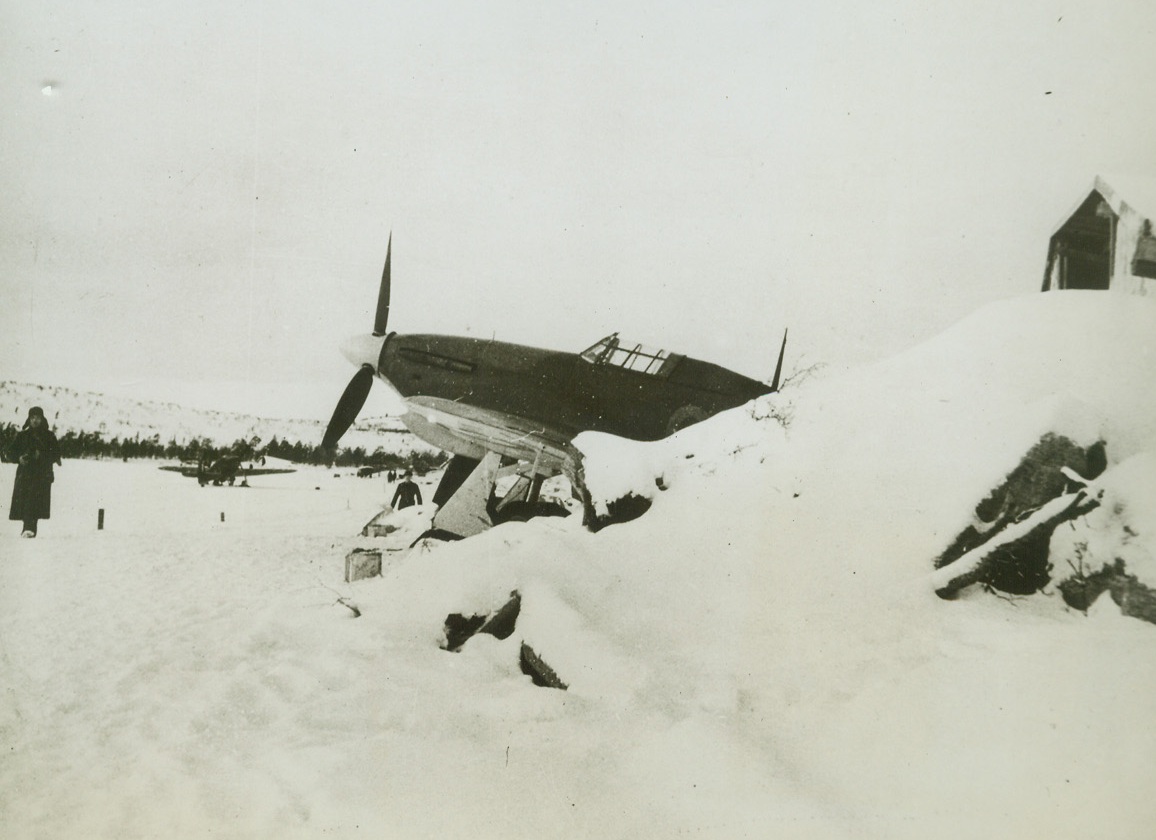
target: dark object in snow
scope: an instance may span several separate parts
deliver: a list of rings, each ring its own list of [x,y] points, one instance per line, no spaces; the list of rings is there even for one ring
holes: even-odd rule
[[[450,652],[459,652],[468,640],[479,633],[486,633],[500,639],[507,639],[513,634],[520,611],[521,601],[520,593],[516,590],[511,593],[510,600],[493,614],[467,616],[457,613],[448,615],[444,625],[445,643],[440,647]],[[569,687],[533,649],[523,642],[520,647],[519,663],[521,671],[532,678],[534,685],[565,690]]]
[[[561,680],[553,669],[527,644],[523,643],[520,650],[520,667],[523,673],[529,676],[536,686],[567,690],[568,686]]]
[[[1029,594],[1039,590],[1051,580],[1048,550],[1051,534],[1059,523],[1079,516],[1091,509],[1086,500],[1056,513],[1055,521],[1042,521],[1013,539],[1008,539],[1004,529],[1023,522],[1049,502],[1071,490],[1074,484],[1064,473],[1065,468],[1090,480],[1098,476],[1106,469],[1106,450],[1103,440],[1084,449],[1066,437],[1048,433],[1027,452],[1019,464],[998,487],[976,506],[974,522],[962,531],[936,560],[935,568],[940,569],[990,543],[992,547],[979,569],[970,571],[967,583],[961,583],[940,594],[947,596],[970,583],[981,582],[1011,594]]]
[[[517,618],[520,612],[521,600],[520,593],[516,590],[511,593],[510,600],[504,605],[482,626],[478,632],[492,635],[499,639],[506,639],[513,633]]]
[[[1087,575],[1078,574],[1061,582],[1058,587],[1064,602],[1069,606],[1075,609],[1086,612],[1103,592],[1107,591],[1111,585],[1114,571],[1105,567],[1098,571]]]
[[[1121,573],[1113,577],[1110,588],[1111,597],[1120,608],[1123,615],[1134,617],[1156,624],[1156,591],[1138,580],[1135,576]]]
[[[1123,560],[1117,558],[1113,566],[1103,566],[1099,571],[1087,575],[1079,574],[1060,583],[1059,588],[1064,601],[1073,608],[1086,612],[1106,590],[1123,614],[1156,624],[1156,591],[1142,582],[1134,575],[1128,574]]]
[[[350,583],[364,578],[380,576],[382,567],[382,554],[380,549],[355,548],[345,556],[345,582]]]
[[[534,502],[520,500],[511,502],[503,506],[493,518],[496,525],[506,522],[525,522],[537,517],[567,517],[571,513],[565,506],[557,502],[546,500],[541,500]]]
[[[442,649],[452,652],[459,652],[464,643],[478,633],[485,633],[500,639],[506,639],[513,633],[520,610],[521,600],[520,593],[516,590],[511,593],[510,600],[494,613],[468,616],[458,613],[448,615],[445,622],[444,631],[446,639]]]
[[[651,499],[631,493],[625,496],[607,503],[607,515],[599,516],[592,513],[593,509],[590,505],[586,525],[590,530],[596,532],[610,525],[628,522],[639,518],[648,511],[652,504]]]
[[[352,617],[356,618],[361,616],[361,612],[357,605],[343,597],[339,597],[335,603],[335,604],[339,604],[347,608],[352,613]]]
[[[487,620],[487,615],[479,615],[465,616],[459,612],[447,615],[444,625],[445,642],[441,647],[445,650],[452,652],[458,652],[467,640],[477,633]]]

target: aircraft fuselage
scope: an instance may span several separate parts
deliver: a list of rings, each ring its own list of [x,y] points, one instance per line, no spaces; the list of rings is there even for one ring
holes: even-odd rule
[[[383,342],[375,372],[411,404],[453,402],[521,418],[572,437],[583,431],[597,431],[642,441],[658,440],[688,422],[698,421],[772,391],[767,385],[713,364],[677,354],[668,356],[657,372],[646,372],[588,360],[581,355],[489,340],[439,335],[390,333]]]

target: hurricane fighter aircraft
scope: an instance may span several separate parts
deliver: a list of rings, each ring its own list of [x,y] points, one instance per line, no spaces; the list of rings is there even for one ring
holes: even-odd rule
[[[543,479],[562,473],[582,495],[581,458],[571,441],[582,431],[596,431],[641,441],[655,441],[720,412],[778,390],[786,340],[784,336],[772,384],[766,384],[705,361],[624,341],[615,332],[577,354],[489,340],[445,335],[386,332],[390,306],[391,236],[378,295],[373,332],[348,338],[341,351],[358,369],[339,400],[321,445],[331,452],[361,410],[375,377],[382,380],[402,398],[407,409],[400,419],[416,436],[454,455],[432,500],[439,508],[432,524],[447,535],[470,536],[514,514],[521,519],[540,511],[538,495]],[[500,501],[494,499],[493,488],[503,466],[512,464],[521,477]]]

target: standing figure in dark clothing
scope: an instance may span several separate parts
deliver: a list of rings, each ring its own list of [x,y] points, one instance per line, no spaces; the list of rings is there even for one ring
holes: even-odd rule
[[[422,499],[419,487],[412,479],[412,472],[406,472],[401,483],[398,485],[390,505],[395,509],[400,510],[418,504],[422,504]]]
[[[48,427],[43,410],[39,407],[32,407],[21,431],[3,453],[5,461],[18,463],[9,515],[9,519],[23,522],[22,538],[36,538],[38,521],[50,518],[51,492],[54,475],[54,465],[61,465],[57,439]]]

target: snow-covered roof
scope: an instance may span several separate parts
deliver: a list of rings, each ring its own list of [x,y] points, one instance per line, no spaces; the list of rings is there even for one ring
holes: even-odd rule
[[[1131,174],[1112,173],[1097,175],[1088,189],[1080,195],[1072,207],[1059,221],[1053,230],[1053,235],[1063,227],[1084,202],[1092,191],[1098,192],[1117,215],[1122,215],[1126,207],[1148,219],[1156,219],[1156,178]]]
[[[1122,214],[1124,204],[1143,217],[1150,219],[1156,218],[1156,178],[1121,174],[1101,174],[1095,180],[1094,187],[1105,199],[1117,215]]]

